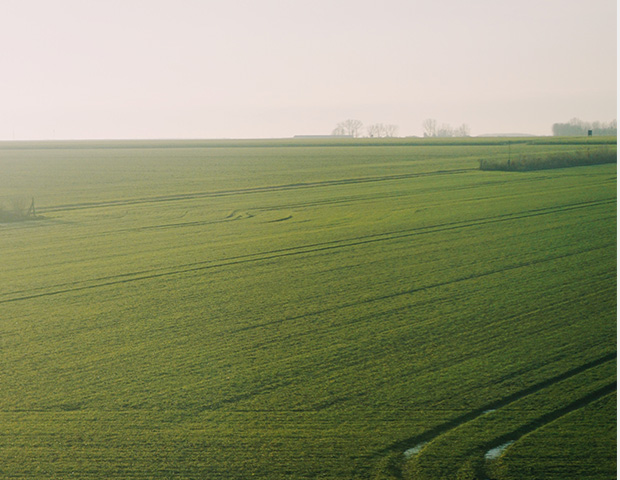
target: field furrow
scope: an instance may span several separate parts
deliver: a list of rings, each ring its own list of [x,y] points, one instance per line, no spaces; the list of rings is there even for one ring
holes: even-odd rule
[[[56,290],[37,293],[33,290],[17,291],[0,294],[0,303],[25,300],[42,296],[56,295],[128,282],[141,281],[173,275],[185,274],[203,270],[238,265],[250,262],[266,261],[288,256],[303,255],[332,250],[354,247],[371,243],[396,241],[419,235],[430,234],[446,231],[478,227],[483,225],[523,219],[543,215],[551,215],[573,210],[614,204],[615,200],[607,199],[600,201],[592,201],[521,212],[517,214],[505,214],[466,221],[459,221],[385,233],[367,235],[348,239],[311,244],[237,256],[215,261],[194,262],[189,264],[179,265],[174,268],[163,268],[133,272],[90,280],[55,285]],[[448,283],[461,281],[478,276],[490,275],[514,268],[519,268],[540,262],[538,260],[504,267],[498,270],[492,270],[455,280],[448,281]],[[446,283],[439,283],[424,288],[433,288]],[[407,294],[418,290],[411,290],[393,295]],[[563,257],[559,256],[541,260],[548,261]],[[595,248],[607,248],[614,245],[608,244]],[[567,255],[576,255],[585,251],[578,251]],[[12,297],[2,299],[1,296]]]

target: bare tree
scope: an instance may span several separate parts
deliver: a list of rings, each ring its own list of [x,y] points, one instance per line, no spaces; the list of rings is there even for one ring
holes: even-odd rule
[[[377,123],[379,124],[374,124],[367,127],[367,132],[369,137],[378,138],[376,137],[381,137],[385,136],[385,127],[383,124]]]
[[[573,118],[566,123],[557,123],[553,124],[552,129],[553,135],[558,136],[586,136],[589,130],[593,130],[593,135],[617,135],[617,122],[615,119],[608,123],[598,121],[592,122],[583,121],[577,118]]]
[[[454,131],[450,125],[448,124],[443,124],[437,129],[436,136],[439,137],[453,137],[454,135]]]
[[[431,118],[424,120],[423,125],[423,132],[424,137],[436,137],[437,135],[437,121],[434,119],[429,119]]]
[[[468,125],[466,124],[462,124],[456,131],[456,136],[461,137],[466,137],[470,136],[470,129]]]
[[[363,124],[361,121],[353,119],[347,119],[346,121],[340,122],[332,132],[332,135],[349,135],[356,138],[361,136],[363,129]]]
[[[332,132],[332,135],[337,136],[341,136],[346,135],[346,132],[343,124],[341,121]]]
[[[388,137],[396,137],[398,133],[398,126],[393,124],[389,124],[384,126],[385,130],[385,136]]]
[[[438,127],[436,120],[432,119],[426,119],[423,123],[424,133],[424,137],[465,137],[470,135],[470,129],[467,124],[463,124],[459,127],[455,129],[448,124],[442,124]]]
[[[398,131],[398,125],[377,123],[367,126],[367,132],[369,137],[378,138],[395,137]]]

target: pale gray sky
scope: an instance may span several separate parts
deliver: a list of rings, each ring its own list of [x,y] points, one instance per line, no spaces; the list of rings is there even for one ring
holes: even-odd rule
[[[427,117],[453,126],[468,123],[473,135],[500,132],[551,134],[551,124],[577,117],[589,121],[611,121],[617,114],[617,13],[615,0],[252,0],[0,0],[0,139],[163,138],[257,138],[330,133],[338,122],[351,117],[369,123],[398,124],[400,136],[422,135],[422,123]]]

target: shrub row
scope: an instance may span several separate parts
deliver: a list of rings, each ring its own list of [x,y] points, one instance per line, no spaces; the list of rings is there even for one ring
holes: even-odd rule
[[[617,148],[604,147],[606,148],[589,149],[591,148],[570,152],[555,153],[544,155],[521,155],[514,159],[500,160],[490,160],[484,159],[480,160],[480,170],[519,171],[525,171],[547,169],[562,168],[610,163],[617,163]]]

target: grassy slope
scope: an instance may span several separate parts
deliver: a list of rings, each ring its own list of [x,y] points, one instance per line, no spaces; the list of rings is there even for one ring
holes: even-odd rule
[[[2,196],[35,195],[44,221],[0,226],[2,267],[0,359],[5,374],[0,399],[0,474],[25,478],[75,477],[276,478],[366,478],[419,436],[459,416],[615,351],[615,166],[520,174],[475,171],[480,158],[506,154],[500,142],[489,145],[360,147],[122,148],[21,149],[0,151]],[[571,146],[524,144],[516,148],[554,151]]]

